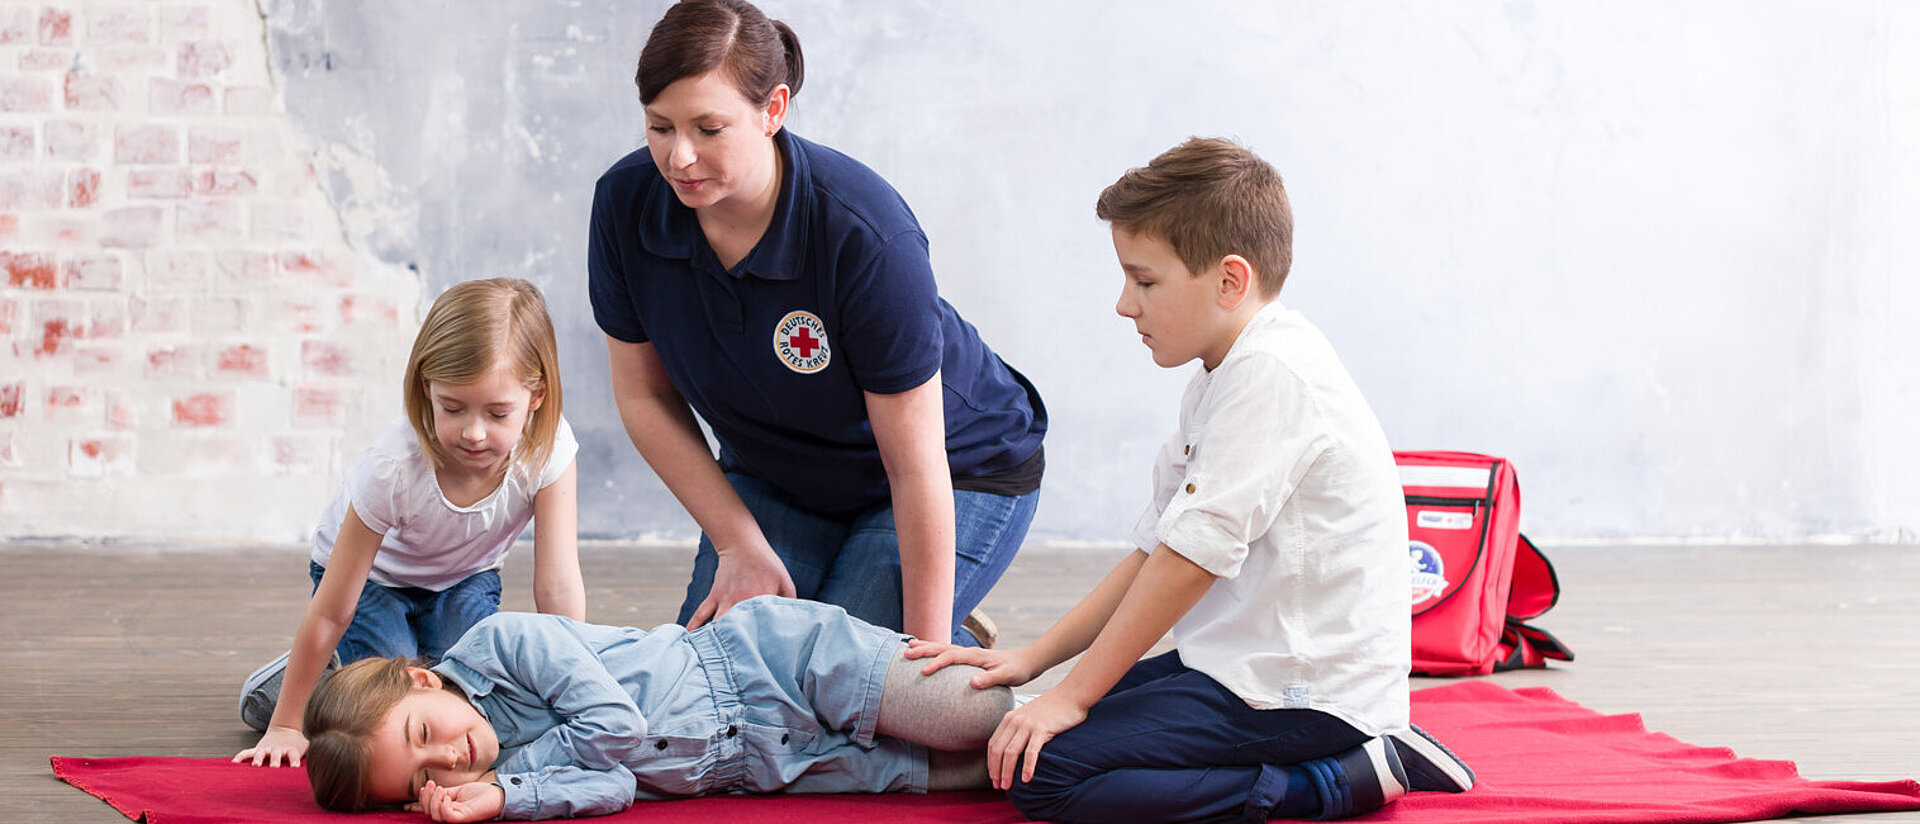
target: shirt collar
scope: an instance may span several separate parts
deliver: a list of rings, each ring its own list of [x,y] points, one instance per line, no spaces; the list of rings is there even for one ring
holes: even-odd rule
[[[799,195],[812,189],[811,169],[807,154],[809,144],[783,128],[773,138],[785,161],[776,211],[763,237],[729,275],[737,278],[749,274],[765,280],[797,280],[806,257],[811,199]],[[658,176],[639,214],[641,246],[653,255],[692,261],[697,248],[704,246],[695,212],[681,203],[663,176]]]

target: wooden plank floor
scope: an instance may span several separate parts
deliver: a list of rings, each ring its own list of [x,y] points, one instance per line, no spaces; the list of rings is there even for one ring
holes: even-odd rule
[[[1920,547],[1551,547],[1566,593],[1559,607],[1540,622],[1577,650],[1579,661],[1549,671],[1501,674],[1493,679],[1508,686],[1544,685],[1602,712],[1641,712],[1650,728],[1696,744],[1726,746],[1747,757],[1796,760],[1806,778],[1885,780],[1920,776]],[[248,672],[285,648],[308,592],[303,550],[287,549],[0,544],[0,795],[0,821],[124,822],[110,807],[52,778],[50,755],[229,755],[253,741],[234,713],[238,685]],[[691,553],[684,548],[590,545],[582,548],[592,621],[650,626],[672,618]],[[1028,641],[1083,594],[1118,558],[1117,551],[1034,547],[1024,552],[987,603],[1008,643]],[[522,549],[508,567],[506,608],[529,609],[530,553]],[[1914,813],[1834,817],[1845,822],[1920,821]]]

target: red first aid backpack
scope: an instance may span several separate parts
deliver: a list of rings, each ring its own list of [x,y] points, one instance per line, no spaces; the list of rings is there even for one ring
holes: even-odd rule
[[[1412,673],[1443,676],[1477,675],[1507,669],[1544,667],[1547,659],[1573,661],[1573,652],[1549,633],[1525,623],[1549,610],[1557,600],[1560,587],[1551,564],[1519,530],[1520,498],[1516,475],[1510,463],[1502,458],[1465,452],[1395,451],[1407,504],[1412,586]]]

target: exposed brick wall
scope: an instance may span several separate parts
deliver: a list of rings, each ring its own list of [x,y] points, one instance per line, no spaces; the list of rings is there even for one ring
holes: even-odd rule
[[[416,277],[350,247],[309,159],[316,148],[287,121],[268,61],[258,8],[248,0],[125,0],[118,2],[13,3],[0,0],[0,538],[39,537],[293,541],[304,537],[342,472],[381,423],[399,411],[399,376],[420,308]]]

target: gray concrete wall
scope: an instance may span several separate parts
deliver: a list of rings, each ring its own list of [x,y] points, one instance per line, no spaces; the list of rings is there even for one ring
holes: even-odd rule
[[[1120,541],[1143,500],[1151,451],[1170,428],[1185,370],[1159,371],[1111,307],[1120,280],[1091,200],[1114,176],[1192,133],[1240,137],[1287,174],[1298,217],[1297,267],[1284,299],[1318,321],[1341,351],[1399,447],[1480,450],[1512,456],[1521,471],[1530,533],[1557,539],[1910,540],[1920,523],[1920,475],[1909,412],[1920,397],[1920,253],[1912,232],[1920,207],[1920,8],[1893,3],[1210,2],[842,2],[767,2],[802,37],[809,69],[789,127],[859,157],[895,183],[925,223],[944,294],[1043,390],[1055,417],[1037,539]],[[606,391],[604,350],[583,294],[585,224],[594,177],[642,140],[632,63],[663,2],[261,0],[288,111],[316,141],[318,166],[351,238],[386,261],[416,267],[429,296],[455,280],[503,273],[531,277],[547,290],[562,331],[568,412],[581,437],[582,535],[690,537],[694,528],[625,441]]]

